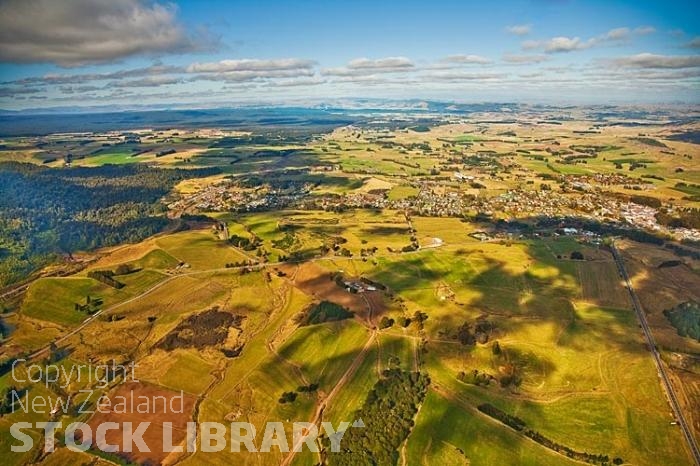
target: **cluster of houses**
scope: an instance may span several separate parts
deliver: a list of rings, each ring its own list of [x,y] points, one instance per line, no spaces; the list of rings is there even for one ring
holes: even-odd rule
[[[438,188],[431,182],[420,182],[413,184],[419,188],[418,195],[400,199],[390,199],[387,195],[388,190],[358,191],[342,194],[313,192],[313,184],[301,183],[282,189],[266,186],[250,189],[240,189],[233,181],[212,185],[170,204],[171,209],[185,211],[190,208],[199,211],[260,211],[290,208],[310,210],[343,210],[351,208],[391,209],[409,211],[416,215],[441,217],[462,216],[468,213],[480,212],[489,215],[500,214],[511,217],[578,215],[602,221],[623,221],[638,228],[670,234],[678,239],[700,239],[700,231],[687,229],[669,229],[658,224],[655,217],[657,210],[653,207],[627,202],[608,195],[600,189],[600,184],[607,185],[629,183],[631,178],[625,175],[597,175],[568,177],[566,185],[575,189],[513,189],[494,196],[477,195],[454,187],[446,189]],[[476,177],[455,171],[452,178],[465,182],[473,182]]]

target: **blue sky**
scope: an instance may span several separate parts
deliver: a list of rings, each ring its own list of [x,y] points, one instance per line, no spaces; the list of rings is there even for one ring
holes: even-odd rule
[[[0,7],[0,108],[15,109],[59,106],[214,105],[315,102],[354,97],[436,99],[466,102],[493,101],[519,101],[537,103],[651,103],[700,102],[700,2],[532,0],[493,2],[449,1],[258,1],[34,0],[4,0]]]

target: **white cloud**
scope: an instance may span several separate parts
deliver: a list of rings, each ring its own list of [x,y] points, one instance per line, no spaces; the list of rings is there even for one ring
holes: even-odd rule
[[[536,55],[523,55],[509,54],[505,54],[502,58],[504,62],[514,64],[534,64],[544,62],[550,58],[545,55],[538,54]]]
[[[411,71],[415,70],[415,65],[407,57],[388,57],[378,59],[358,58],[350,61],[345,67],[329,68],[322,70],[322,74],[329,76],[355,76],[370,75],[378,73],[393,73]]]
[[[174,76],[149,76],[137,80],[117,81],[108,84],[108,87],[126,88],[133,87],[156,87],[166,85],[182,83],[184,81],[182,78]]]
[[[309,70],[313,68],[316,63],[312,60],[301,59],[295,58],[286,58],[282,59],[269,59],[265,60],[259,59],[251,59],[223,60],[218,62],[200,63],[194,63],[188,66],[186,70],[190,73],[212,73],[253,71],[260,72],[287,70]]]
[[[480,55],[453,55],[444,58],[441,60],[443,63],[462,64],[489,64],[493,61]]]
[[[266,87],[282,88],[299,87],[315,86],[323,84],[327,82],[326,80],[317,76],[311,77],[294,78],[283,80],[271,81],[265,84]]]
[[[543,44],[544,51],[547,53],[554,53],[569,52],[589,48],[594,44],[591,40],[584,42],[578,37],[571,38],[562,36],[550,39]]]
[[[630,34],[630,29],[626,27],[622,27],[620,28],[616,28],[609,31],[601,37],[605,40],[624,40],[629,38]]]
[[[60,74],[56,73],[50,73],[43,76],[23,78],[5,83],[6,84],[35,85],[79,84],[93,81],[112,80],[118,80],[128,78],[169,74],[175,74],[184,72],[184,68],[176,66],[171,66],[159,64],[155,64],[150,66],[141,68],[123,70],[107,73]]]
[[[513,25],[506,28],[506,31],[510,33],[515,35],[520,36],[528,35],[531,31],[531,25],[529,24],[524,24],[522,25]]]
[[[626,68],[640,68],[663,69],[675,69],[700,67],[700,55],[678,55],[674,56],[653,54],[649,53],[642,53],[636,55],[619,58],[612,60],[612,64],[619,67]]]
[[[422,76],[422,79],[427,82],[432,81],[458,82],[465,81],[483,81],[500,80],[507,77],[508,75],[504,73],[475,73],[456,71],[448,71],[446,72],[435,72]]]
[[[132,55],[154,56],[170,53],[185,53],[213,47],[215,41],[207,37],[196,37],[187,33],[177,20],[177,7],[171,3],[148,2],[144,0],[79,0],[65,1],[43,0],[3,0],[0,4],[0,61],[18,63],[54,63],[64,67],[68,67],[111,62]]]
[[[315,75],[315,62],[311,60],[295,58],[284,58],[280,59],[249,59],[223,60],[218,62],[200,63],[193,63],[186,68],[187,73],[197,73],[197,76],[191,77],[191,81],[203,80],[216,81],[223,81],[233,83],[264,80],[276,78],[294,78],[311,77]]]
[[[290,78],[309,77],[314,76],[315,72],[311,69],[279,69],[277,70],[251,70],[241,71],[215,72],[198,74],[189,79],[192,81],[197,81],[201,80],[233,82],[242,82],[258,80],[263,80],[275,78]]]
[[[656,32],[655,28],[651,26],[642,26],[635,28],[633,32],[636,34],[641,35],[646,35],[651,34]]]
[[[352,69],[369,69],[375,71],[400,70],[410,69],[414,67],[413,63],[407,57],[386,57],[388,58],[374,59],[360,58],[352,60],[348,63],[347,68]]]
[[[349,75],[351,76],[341,76],[337,77],[332,80],[333,83],[340,83],[363,84],[369,84],[373,85],[382,84],[390,84],[394,81],[387,78],[374,75],[363,75],[355,76]]]
[[[608,44],[617,45],[630,41],[633,36],[646,35],[655,32],[655,28],[648,26],[642,26],[634,29],[626,27],[615,28],[595,37],[584,40],[578,37],[559,36],[544,40],[529,40],[522,42],[521,46],[523,50],[542,50],[547,53],[562,53],[588,49],[597,46]]]

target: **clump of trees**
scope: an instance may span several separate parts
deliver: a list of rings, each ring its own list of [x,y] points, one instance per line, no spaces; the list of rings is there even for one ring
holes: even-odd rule
[[[522,382],[521,368],[513,362],[512,355],[509,355],[508,351],[502,348],[497,340],[491,346],[492,353],[495,358],[495,362],[498,366],[498,374],[497,376],[474,369],[470,371],[460,371],[457,375],[457,379],[464,383],[486,387],[490,386],[492,381],[497,381],[501,388],[506,389],[513,387],[518,387]]]
[[[678,305],[671,309],[664,310],[663,313],[675,328],[680,336],[693,338],[700,342],[700,304],[690,301]]]
[[[225,264],[225,268],[233,268],[246,267],[255,265],[255,263],[251,260],[244,260],[240,261],[227,263]]]
[[[390,318],[386,316],[383,316],[380,320],[379,325],[379,329],[384,329],[389,328],[393,326],[395,322],[394,319]]]
[[[228,240],[232,245],[238,247],[247,251],[251,251],[256,249],[262,245],[262,241],[259,237],[255,236],[252,238],[253,239],[233,234],[231,234]]]
[[[473,324],[465,322],[457,329],[455,337],[462,345],[474,345],[477,343],[484,344],[488,342],[490,335],[494,329],[494,325],[490,322],[483,319],[479,319]]]
[[[295,392],[284,392],[281,396],[278,401],[281,404],[291,403],[295,401],[297,397],[297,393]]]
[[[293,403],[297,398],[298,394],[307,393],[313,393],[317,391],[319,387],[319,383],[310,383],[309,385],[305,385],[297,387],[296,391],[283,392],[278,401],[281,404]]]
[[[402,246],[401,252],[405,252],[403,253],[415,251],[419,249],[419,247],[418,243],[414,241],[410,244],[403,247]]]
[[[92,297],[87,295],[84,303],[75,303],[75,310],[80,312],[84,312],[91,315],[95,313],[99,310],[103,303],[103,299],[100,297]]]
[[[410,320],[411,322],[415,322],[417,327],[420,332],[424,329],[424,322],[428,319],[428,315],[422,311],[418,310],[417,312],[416,310],[413,316]]]
[[[408,317],[402,316],[397,319],[397,321],[398,325],[404,328],[408,327],[411,323],[411,319]]]
[[[490,374],[475,369],[469,372],[459,371],[457,378],[458,380],[464,383],[472,384],[478,386],[488,386],[495,377]]]
[[[660,210],[655,216],[658,223],[673,228],[687,228],[700,229],[700,209],[694,208],[688,208],[684,209],[679,209],[673,215],[664,210]]]
[[[0,391],[0,416],[13,412],[20,409],[20,406],[15,407],[15,403],[17,400],[21,400],[27,389],[19,389],[14,386],[9,386]]]
[[[301,386],[298,387],[296,391],[300,393],[311,393],[317,391],[319,387],[319,383],[310,383],[309,385]]]
[[[397,368],[384,370],[381,378],[368,395],[361,409],[356,412],[354,418],[363,420],[365,427],[360,429],[349,429],[342,438],[339,452],[328,453],[328,464],[332,466],[361,465],[395,465],[399,457],[398,449],[409,434],[413,426],[418,407],[423,401],[430,383],[429,377],[424,373],[403,371]],[[324,437],[323,442],[327,449],[330,445],[330,440]]]
[[[295,322],[301,326],[318,324],[326,322],[337,321],[351,318],[355,315],[344,307],[332,302],[324,300],[305,311],[295,316]]]
[[[583,260],[585,259],[583,253],[579,251],[572,251],[570,254],[570,259],[573,260]]]

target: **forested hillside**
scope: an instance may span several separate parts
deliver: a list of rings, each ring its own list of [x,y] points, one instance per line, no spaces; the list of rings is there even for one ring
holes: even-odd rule
[[[182,170],[153,168],[139,164],[123,165],[107,165],[93,168],[81,167],[56,169],[21,163],[7,162],[0,165],[0,286],[10,283],[24,276],[30,271],[48,262],[57,254],[140,240],[159,231],[168,223],[164,206],[159,201],[179,181],[188,178],[213,174],[217,169]]]

